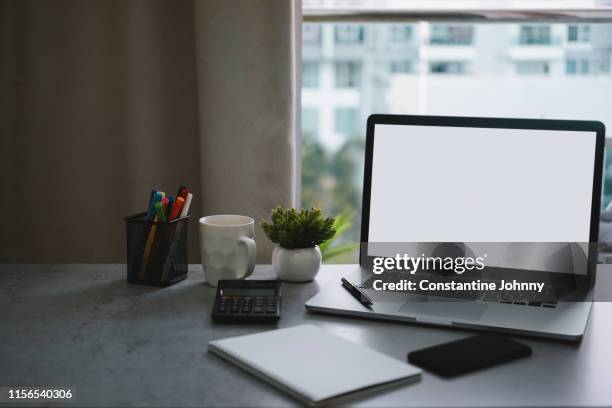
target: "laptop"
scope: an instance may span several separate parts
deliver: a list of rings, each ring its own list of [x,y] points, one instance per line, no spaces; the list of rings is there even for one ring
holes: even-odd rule
[[[372,306],[365,306],[339,284],[326,287],[305,304],[308,311],[442,326],[484,330],[578,341],[584,335],[592,305],[595,274],[605,129],[601,122],[588,121],[395,115],[373,115],[368,118],[362,208],[360,262],[346,277],[374,300]],[[393,270],[375,271],[376,260],[402,255],[425,260],[436,255],[471,256],[485,260],[481,270],[462,273],[437,269],[406,271]],[[418,278],[432,284],[470,280],[499,285],[510,282],[542,284],[541,290],[493,290],[451,291],[421,289],[381,290],[384,284],[412,280]]]

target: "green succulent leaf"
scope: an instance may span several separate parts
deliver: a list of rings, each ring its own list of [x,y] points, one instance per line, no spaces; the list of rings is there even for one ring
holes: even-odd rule
[[[327,247],[324,252],[322,249],[322,255],[323,261],[328,261],[333,258],[337,257],[356,250],[360,247],[359,243],[346,243],[340,244],[335,246]]]
[[[335,236],[324,242],[320,245],[323,261],[328,261],[334,258],[353,252],[360,247],[359,243],[351,243],[353,242],[341,243],[338,242],[339,238],[351,228],[353,224],[352,220],[354,217],[354,212],[344,212],[335,217],[334,228],[336,232]]]
[[[284,248],[291,249],[306,248],[313,247],[331,239],[336,233],[334,226],[335,220],[331,217],[324,217],[319,208],[313,207],[307,210],[303,209],[299,211],[293,208],[286,209],[280,206],[276,206],[271,213],[271,222],[262,221],[261,226],[266,235],[271,241],[278,244]]]

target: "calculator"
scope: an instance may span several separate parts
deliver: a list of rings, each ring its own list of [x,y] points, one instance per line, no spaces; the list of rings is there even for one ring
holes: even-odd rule
[[[232,323],[272,323],[278,321],[280,317],[280,282],[277,280],[219,280],[217,290],[216,297],[212,313],[212,318],[215,322]]]

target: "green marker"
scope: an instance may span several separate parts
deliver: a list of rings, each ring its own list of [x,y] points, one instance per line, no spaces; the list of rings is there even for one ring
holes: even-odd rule
[[[166,222],[166,213],[164,209],[164,206],[162,202],[158,202],[156,203],[155,204],[155,212],[158,218],[158,221],[162,222]]]

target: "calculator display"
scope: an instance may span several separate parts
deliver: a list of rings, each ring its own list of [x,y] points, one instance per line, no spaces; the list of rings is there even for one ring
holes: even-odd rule
[[[268,296],[275,296],[276,292],[275,288],[222,288],[222,296],[251,296],[255,297]]]
[[[214,321],[218,323],[274,323],[278,321],[280,317],[281,295],[279,280],[247,280],[243,281],[229,280],[219,280],[217,290],[215,301],[211,314]]]

